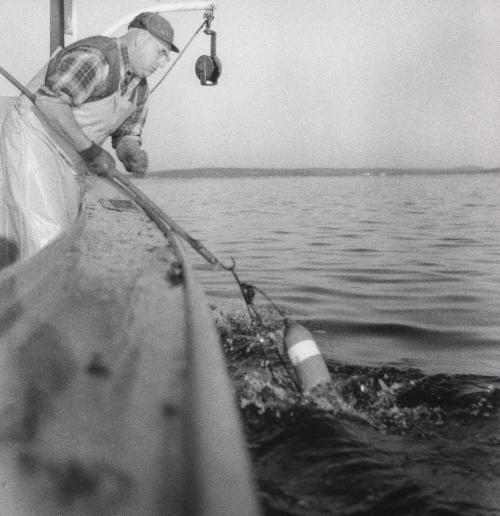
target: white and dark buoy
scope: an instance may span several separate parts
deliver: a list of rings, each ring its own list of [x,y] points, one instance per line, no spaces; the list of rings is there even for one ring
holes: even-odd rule
[[[303,393],[309,392],[315,387],[321,384],[331,383],[331,377],[318,347],[310,332],[304,326],[293,320],[285,319],[285,325],[284,342],[288,356],[296,372]]]

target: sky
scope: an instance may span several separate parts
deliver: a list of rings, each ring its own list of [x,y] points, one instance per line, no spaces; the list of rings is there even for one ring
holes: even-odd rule
[[[148,151],[152,170],[204,167],[283,168],[436,167],[476,166],[500,167],[500,0],[253,0],[218,0],[212,28],[217,31],[217,53],[222,63],[222,73],[217,86],[201,86],[193,71],[197,56],[210,52],[209,37],[201,33],[151,98],[148,122],[144,134],[144,148]],[[47,0],[0,0],[2,44],[0,63],[25,83],[48,57]],[[100,33],[130,11],[164,2],[125,0],[74,0],[77,11],[77,37]],[[202,22],[202,12],[165,15],[176,29],[176,43],[181,49]],[[17,6],[28,20],[19,27]],[[13,93],[1,80],[0,95]],[[40,44],[25,46],[26,39],[35,41],[38,33]]]

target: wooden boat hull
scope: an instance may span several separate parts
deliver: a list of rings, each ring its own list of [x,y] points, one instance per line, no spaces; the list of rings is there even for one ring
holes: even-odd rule
[[[169,242],[134,203],[129,203],[112,186],[97,178],[88,178],[82,212],[73,229],[29,260],[17,263],[0,271],[0,480],[2,487],[2,511],[9,515],[100,514],[135,515],[164,514],[251,515],[259,513],[249,463],[219,344],[205,301],[176,236],[169,234]]]

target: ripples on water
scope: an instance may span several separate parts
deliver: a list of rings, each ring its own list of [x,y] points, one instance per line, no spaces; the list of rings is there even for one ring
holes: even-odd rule
[[[500,177],[493,175],[463,175],[359,177],[301,177],[185,179],[148,179],[139,183],[167,212],[226,263],[234,256],[241,278],[260,287],[290,315],[303,321],[314,333],[327,360],[337,391],[352,410],[304,401],[297,397],[292,384],[282,383],[268,373],[257,350],[235,352],[233,335],[226,342],[233,377],[257,471],[266,514],[381,514],[461,514],[500,514],[499,416],[500,312]],[[234,307],[239,294],[229,273],[215,272],[193,255],[199,277],[211,299]]]

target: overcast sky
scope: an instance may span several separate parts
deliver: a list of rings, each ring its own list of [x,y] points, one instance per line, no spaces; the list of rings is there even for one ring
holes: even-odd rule
[[[213,27],[218,32],[218,53],[224,69],[217,87],[200,87],[194,73],[194,64],[199,54],[209,52],[209,38],[202,33],[153,96],[144,144],[150,155],[152,170],[214,166],[298,168],[303,167],[447,167],[467,165],[500,166],[500,0],[219,0]],[[133,8],[155,5],[155,1],[107,0],[85,2],[79,1],[80,37],[100,32]],[[47,49],[40,45],[35,48],[15,48],[19,56],[2,58],[24,81],[45,58]],[[202,21],[201,13],[167,15],[176,29],[176,43],[182,47]],[[20,38],[40,16],[35,13],[27,25],[2,26],[2,40],[8,41],[9,31],[16,30],[14,38]],[[0,0],[1,11],[11,10],[17,2]],[[39,4],[39,0],[21,0],[25,3]],[[24,53],[30,56],[21,64]],[[6,94],[3,82],[0,94]]]

